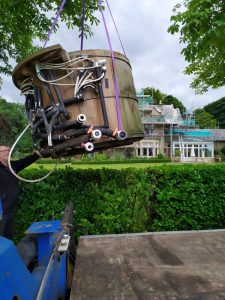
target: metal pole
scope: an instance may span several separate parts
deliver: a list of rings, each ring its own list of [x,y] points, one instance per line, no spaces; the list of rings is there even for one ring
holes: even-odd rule
[[[36,296],[36,300],[42,300],[43,293],[45,289],[49,274],[51,270],[54,260],[54,254],[51,255],[51,256],[46,270],[40,287],[38,293],[37,298]]]

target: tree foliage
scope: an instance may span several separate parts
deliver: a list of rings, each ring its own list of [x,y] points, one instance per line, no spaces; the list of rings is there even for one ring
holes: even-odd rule
[[[1,0],[0,3],[0,52],[0,73],[9,74],[11,73],[12,69],[11,63],[13,58],[16,62],[38,49],[33,43],[34,39],[39,39],[40,41],[44,41],[51,26],[53,19],[52,19],[56,14],[61,3],[59,0],[32,0],[34,1],[26,0],[21,1],[19,0]],[[82,0],[67,0],[63,10],[60,16],[62,21],[65,22],[68,28],[72,28],[77,25],[81,30]],[[92,25],[94,23],[98,24],[98,20],[93,15],[94,11],[98,9],[98,2],[95,0],[86,0],[86,9],[85,32],[91,34],[91,29],[87,22]]]
[[[11,138],[12,134],[12,128],[10,123],[6,117],[5,118],[3,114],[0,114],[0,144],[7,144],[8,140]]]
[[[0,98],[0,143],[7,144],[11,146],[15,141],[19,135],[24,129],[28,123],[24,105],[16,103],[10,103],[5,100]],[[17,152],[30,153],[32,149],[31,136],[30,132],[27,132],[21,139],[16,148]]]
[[[168,94],[163,93],[158,89],[151,87],[147,87],[145,88],[144,89],[144,94],[146,95],[150,95],[154,100],[154,104],[158,104],[171,105],[171,103],[174,107],[175,108],[179,108],[181,113],[185,112],[185,108],[181,101],[175,97],[171,95],[166,95]]]
[[[219,125],[219,128],[225,128],[225,97],[223,97],[218,100],[209,104],[204,107],[205,111],[206,111],[212,115],[213,115],[215,119],[216,119]]]
[[[216,128],[217,126],[217,120],[209,113],[203,109],[196,109],[195,112],[195,119],[198,126],[199,124],[199,128]]]
[[[194,75],[194,79],[190,86],[198,93],[202,93],[208,90],[209,87],[213,88],[217,88],[225,85],[225,0],[183,0],[181,4],[177,4],[173,9],[174,14],[171,18],[172,25],[167,30],[172,34],[179,32],[180,34],[180,43],[184,44],[185,46],[181,52],[188,64],[184,72],[189,75]]]
[[[171,104],[175,107],[173,108],[178,108],[182,114],[183,113],[185,112],[185,108],[181,101],[179,100],[175,97],[171,95],[167,95],[164,99],[163,103],[167,105],[171,105]]]
[[[144,93],[145,95],[149,95],[154,99],[154,103],[157,104],[162,103],[162,102],[166,96],[166,94],[162,93],[159,89],[152,87],[147,87],[145,88],[144,89]]]

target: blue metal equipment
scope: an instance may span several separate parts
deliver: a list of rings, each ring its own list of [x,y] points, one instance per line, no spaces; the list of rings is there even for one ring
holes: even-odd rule
[[[9,240],[0,235],[0,299],[3,300],[65,300],[71,285],[71,273],[73,266],[75,251],[75,246],[73,236],[71,235],[72,221],[72,205],[70,202],[66,207],[62,221],[57,221],[35,222],[28,229],[25,238],[21,240],[17,247]]]

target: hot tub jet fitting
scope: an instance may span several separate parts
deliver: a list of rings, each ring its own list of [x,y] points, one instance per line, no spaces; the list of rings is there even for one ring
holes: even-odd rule
[[[86,143],[82,145],[87,152],[92,152],[94,149],[94,147],[93,143],[89,142]]]
[[[85,124],[86,120],[86,116],[83,114],[79,114],[77,117],[77,123],[81,125]]]
[[[117,131],[116,135],[116,139],[120,141],[124,141],[127,137],[127,133],[123,130],[119,130],[121,131]]]
[[[102,136],[102,132],[98,129],[94,129],[93,131],[92,129],[91,136],[93,140],[100,140]]]

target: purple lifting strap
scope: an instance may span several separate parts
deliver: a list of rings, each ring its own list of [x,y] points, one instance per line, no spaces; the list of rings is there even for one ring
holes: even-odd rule
[[[50,30],[48,34],[44,44],[43,47],[44,49],[46,46],[46,45],[50,38],[50,34],[51,35],[58,20],[60,14],[63,9],[66,2],[66,0],[63,0],[59,9],[55,18],[53,22]]]
[[[119,31],[118,30],[114,19],[110,8],[107,0],[106,1],[106,3],[111,16],[113,22],[117,33],[118,37],[120,41],[121,46],[123,50],[124,55],[126,56],[126,55],[123,45],[122,41],[120,37]]]
[[[81,36],[81,45],[80,50],[83,50],[83,45],[84,31],[84,27],[85,13],[85,0],[82,0],[82,21]]]
[[[105,20],[101,3],[101,0],[98,0],[98,4],[102,15],[104,25],[107,37],[110,49],[112,61],[113,72],[114,78],[114,87],[115,91],[116,105],[117,114],[118,126],[118,130],[122,130],[122,124],[121,113],[119,100],[119,96],[117,80],[115,70],[115,62],[114,55],[110,39],[107,27]]]

